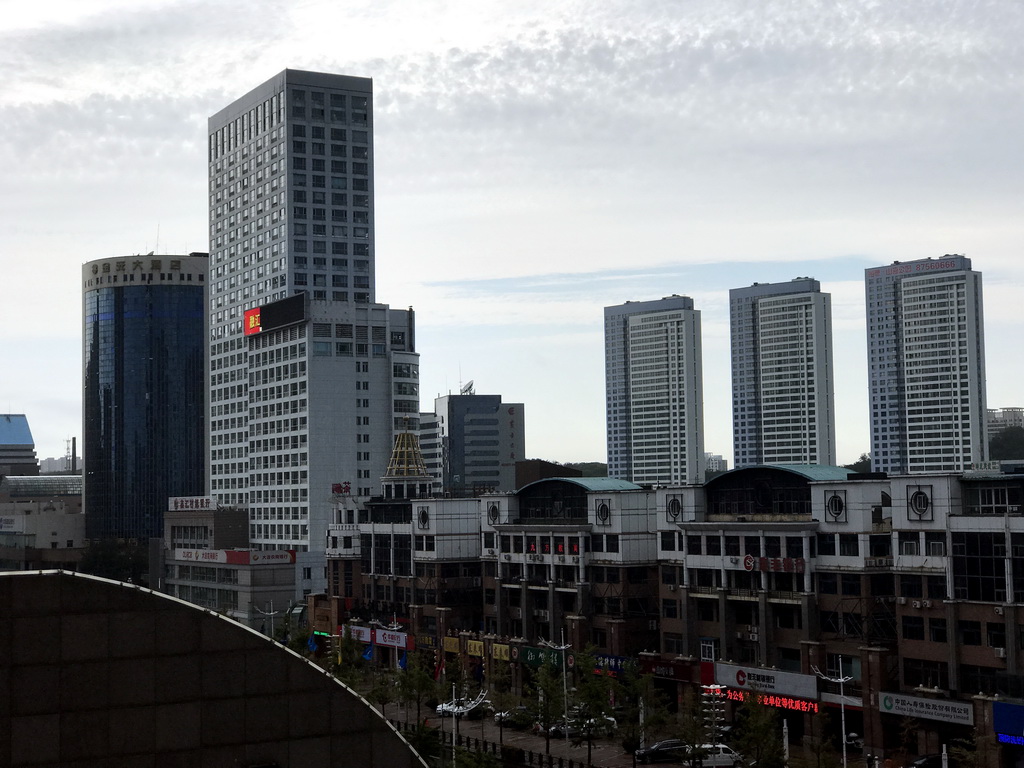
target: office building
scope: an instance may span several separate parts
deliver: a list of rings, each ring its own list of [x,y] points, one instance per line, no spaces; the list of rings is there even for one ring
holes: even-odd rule
[[[83,265],[84,347],[83,435],[84,449],[83,497],[87,536],[91,539],[121,538],[142,540],[163,535],[163,513],[169,497],[191,494],[204,487],[205,317],[204,309],[208,260],[206,253],[193,253],[186,256],[156,255],[104,258]]]
[[[372,81],[362,78],[286,70],[226,107],[209,120],[211,283],[209,310],[210,336],[209,491],[219,504],[248,509],[252,548],[297,551],[296,595],[325,588],[324,557],[326,528],[337,494],[368,497],[387,465],[395,432],[418,425],[418,360],[414,350],[414,313],[375,303],[374,272]]]
[[[786,283],[759,284],[730,290],[734,465],[738,468],[760,464],[835,464],[834,370],[833,365],[830,294],[821,292],[819,281],[809,278],[798,278]]]
[[[701,482],[704,474],[703,425],[703,399],[700,312],[694,309],[692,298],[674,295],[660,300],[627,303],[605,308],[606,404],[608,459],[608,476],[643,485],[674,485]]]
[[[472,392],[435,398],[434,413],[421,415],[420,441],[428,472],[433,478],[434,493],[458,496],[476,495],[492,491],[511,491],[516,489],[516,462],[525,460],[524,407],[523,403],[502,403],[501,395],[479,395]]]
[[[989,439],[990,439],[1000,432],[1010,427],[1024,428],[1024,408],[1017,407],[996,409],[989,408],[987,414],[987,424]]]
[[[960,255],[948,255],[938,259],[924,259],[865,270],[866,287],[872,470],[894,473],[962,471],[987,458],[986,391],[981,273],[972,270],[970,259]]]
[[[0,414],[0,478],[10,475],[24,476],[29,475],[38,475],[40,471],[39,463],[36,456],[34,442],[27,418],[24,414]]]

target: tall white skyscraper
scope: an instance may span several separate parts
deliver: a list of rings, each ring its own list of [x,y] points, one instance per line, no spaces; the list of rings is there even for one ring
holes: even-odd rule
[[[659,300],[624,304],[605,308],[606,408],[609,476],[645,485],[676,485],[701,482],[704,476],[703,395],[700,314],[689,297],[671,296]]]
[[[871,425],[872,470],[894,473],[962,471],[987,457],[986,398],[982,288],[981,274],[972,270],[970,260],[960,255],[948,255],[938,259],[924,259],[865,270]]]
[[[208,374],[210,378],[208,432],[210,493],[222,504],[248,508],[253,547],[298,550],[297,592],[323,589],[325,532],[334,510],[334,495],[371,496],[385,472],[396,432],[417,427],[419,407],[413,312],[374,303],[374,229],[372,80],[286,69],[209,119],[210,241]]]
[[[836,460],[834,398],[834,379],[830,295],[821,292],[819,281],[809,278],[798,278],[786,283],[758,284],[730,291],[734,464],[736,468],[760,464],[815,464],[834,465]]]

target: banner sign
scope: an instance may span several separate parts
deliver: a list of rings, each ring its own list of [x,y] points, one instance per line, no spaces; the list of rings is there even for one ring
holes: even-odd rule
[[[219,564],[250,565],[275,565],[295,563],[295,552],[291,550],[267,551],[191,549],[177,548],[174,551],[174,560],[188,562]]]
[[[510,649],[508,645],[496,643],[492,645],[492,658],[498,660],[509,661],[510,657]]]
[[[430,635],[418,635],[416,639],[417,646],[421,648],[428,648],[432,649],[437,647],[436,637]]]
[[[1016,705],[998,701],[992,703],[993,711],[993,729],[999,742],[1017,745],[1024,745],[1024,706]]]
[[[168,497],[168,511],[187,510],[207,511],[217,509],[217,505],[212,497]]]
[[[640,662],[640,670],[642,674],[649,674],[655,677],[687,682],[691,681],[691,664],[687,662],[680,662],[672,660],[665,661],[643,658]]]
[[[339,635],[343,636],[346,631],[349,636],[363,643],[371,643],[372,639],[371,628],[352,625],[348,625],[343,627],[339,628]]]
[[[974,725],[974,707],[969,703],[909,696],[896,693],[884,693],[879,694],[880,708],[881,713],[892,714],[907,717],[920,718],[965,725]]]
[[[445,652],[458,653],[460,652],[460,643],[458,637],[449,637],[447,635],[444,639],[443,646]]]
[[[566,663],[570,669],[574,667],[575,661],[575,656],[571,653],[549,648],[543,648],[527,646],[521,646],[518,660],[530,666],[539,667],[546,663],[550,664],[559,669],[562,667],[562,659],[563,653],[565,653]]]
[[[467,640],[467,653],[469,656],[482,657],[484,654],[484,642],[477,640]]]
[[[385,646],[406,649],[408,642],[408,634],[401,632],[397,632],[388,630],[376,629],[374,631],[376,643]]]
[[[817,679],[814,675],[810,675],[753,667],[747,667],[717,662],[715,662],[715,683],[736,689],[756,691],[762,694],[774,694],[814,700],[818,699]]]

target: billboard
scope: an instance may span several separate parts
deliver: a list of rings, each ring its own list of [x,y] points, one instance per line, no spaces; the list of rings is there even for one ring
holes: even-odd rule
[[[255,335],[265,331],[301,322],[307,319],[308,315],[306,306],[307,294],[303,292],[259,307],[246,310],[243,315],[243,332],[245,336]]]
[[[777,694],[814,700],[818,699],[817,678],[811,675],[754,667],[749,667],[715,662],[715,683],[732,688],[755,691],[764,694]]]
[[[974,713],[973,706],[969,703],[959,702],[947,700],[908,696],[896,693],[883,693],[879,694],[880,709],[881,713],[892,714],[907,717],[920,718],[965,725],[974,725]]]

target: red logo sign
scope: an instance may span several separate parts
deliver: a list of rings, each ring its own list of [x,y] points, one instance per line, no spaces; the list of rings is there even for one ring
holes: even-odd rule
[[[260,316],[261,314],[261,308],[254,308],[245,311],[243,317],[243,332],[246,336],[260,333],[262,329]]]
[[[738,669],[736,675],[737,684],[741,687],[745,686],[747,675],[744,669]]]

